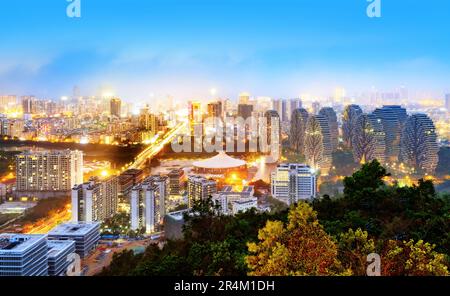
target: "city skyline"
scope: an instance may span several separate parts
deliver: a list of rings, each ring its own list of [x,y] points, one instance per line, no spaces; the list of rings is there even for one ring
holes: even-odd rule
[[[1,3],[0,16],[9,25],[0,29],[0,35],[8,46],[0,49],[0,92],[7,94],[33,94],[39,97],[56,98],[71,95],[73,85],[78,85],[85,95],[94,95],[101,89],[111,89],[114,93],[128,101],[151,100],[151,93],[162,97],[168,94],[181,99],[210,97],[210,89],[215,89],[219,97],[233,97],[242,91],[273,97],[296,97],[306,93],[324,96],[333,93],[336,87],[345,87],[351,94],[374,88],[387,92],[403,85],[412,91],[440,98],[450,90],[447,82],[450,72],[450,30],[443,22],[450,5],[440,0],[425,6],[419,1],[382,1],[383,16],[377,20],[366,16],[367,1],[329,1],[325,7],[316,1],[279,1],[192,1],[181,3],[174,1],[81,1],[82,16],[78,19],[68,18],[65,13],[67,3],[44,0],[27,4],[25,10],[19,2]]]

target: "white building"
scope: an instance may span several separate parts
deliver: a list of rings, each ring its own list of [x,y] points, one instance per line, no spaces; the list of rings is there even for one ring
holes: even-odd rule
[[[119,185],[117,176],[112,176],[101,181],[97,178],[91,178],[89,182],[77,185],[72,189],[72,222],[84,221],[86,222],[99,221],[103,221],[117,213],[118,209],[118,197]]]
[[[83,152],[76,150],[62,150],[64,151],[24,152],[16,157],[16,177],[17,175],[16,185],[17,191],[24,192],[39,192],[70,191],[75,184],[81,184],[83,181]]]
[[[258,200],[256,197],[252,197],[250,198],[243,198],[232,202],[232,214],[235,215],[240,212],[245,212],[249,210],[255,208],[255,210],[258,206]]]
[[[0,234],[0,276],[48,276],[48,265],[47,261],[48,255],[46,235],[33,235],[11,234]]]
[[[189,176],[188,181],[188,193],[189,207],[192,207],[194,201],[203,200],[207,199],[209,197],[213,194],[217,192],[217,185],[216,181],[207,179],[203,177],[199,176]]]
[[[64,223],[59,225],[49,232],[48,237],[49,240],[66,240],[75,241],[75,252],[82,258],[88,256],[90,252],[94,250],[100,238],[100,223],[96,222],[87,223],[85,222],[80,222],[76,223]]]
[[[303,164],[280,164],[271,176],[271,192],[273,197],[289,205],[297,202],[300,200],[315,198],[317,194],[317,177],[315,171],[308,166]]]
[[[71,263],[68,259],[70,254],[73,254],[75,251],[75,241],[68,240],[62,241],[64,240],[50,240],[47,242],[48,250],[48,276],[63,276],[67,274],[67,268]]]
[[[242,191],[233,191],[232,186],[225,186],[221,191],[217,193],[212,195],[212,199],[214,203],[220,207],[220,212],[225,215],[232,214],[234,215],[239,212],[244,212],[252,208],[257,208],[258,206],[256,197],[254,197],[254,186],[245,186]]]
[[[168,178],[160,176],[152,176],[145,179],[142,183],[137,185],[132,189],[130,205],[131,207],[131,229],[136,231],[139,230],[144,229],[147,234],[155,232],[158,225],[160,225],[166,213],[166,200],[168,193]]]

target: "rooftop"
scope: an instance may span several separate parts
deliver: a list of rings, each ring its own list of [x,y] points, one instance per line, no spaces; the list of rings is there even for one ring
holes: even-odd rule
[[[219,152],[219,154],[211,158],[193,163],[194,167],[210,169],[221,169],[234,168],[241,167],[246,165],[246,162],[242,160],[234,158],[228,155],[224,152]]]
[[[80,222],[78,223],[64,223],[57,226],[49,232],[49,236],[61,235],[74,236],[86,235],[87,234],[94,229],[100,227],[100,223],[94,222],[90,223],[86,223]]]
[[[13,234],[0,234],[0,254],[15,252],[22,252],[33,246],[33,245],[41,240],[46,238],[46,235],[35,235]]]
[[[48,240],[47,244],[48,246],[48,257],[56,257],[63,252],[70,248],[74,247],[75,245],[75,241],[69,240]]]

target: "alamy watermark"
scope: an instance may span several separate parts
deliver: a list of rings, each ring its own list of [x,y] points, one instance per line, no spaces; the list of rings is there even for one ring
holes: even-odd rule
[[[224,121],[221,117],[209,117],[201,122],[191,123],[189,127],[189,132],[178,135],[172,142],[172,150],[177,153],[188,152],[202,153],[223,152],[231,153],[238,152],[242,153],[247,152],[261,153],[270,155],[266,159],[266,163],[274,163],[278,161],[281,155],[281,127],[279,117],[250,117],[246,119],[239,117],[226,117]]]
[[[67,17],[72,18],[81,18],[81,0],[65,0],[69,3],[67,7],[66,12]]]
[[[366,270],[367,276],[381,276],[381,257],[379,254],[375,253],[372,253],[368,255],[366,260],[368,264],[369,263]]]
[[[367,0],[367,2],[369,2],[366,13],[369,18],[380,18],[382,14],[381,11],[381,0]]]

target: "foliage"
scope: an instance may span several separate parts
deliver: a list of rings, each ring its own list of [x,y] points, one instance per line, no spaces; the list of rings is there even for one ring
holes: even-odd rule
[[[330,236],[325,232],[317,219],[317,214],[307,203],[300,203],[291,209],[288,216],[288,222],[285,226],[281,221],[268,221],[265,227],[259,231],[258,239],[260,243],[249,243],[248,248],[251,255],[247,256],[246,260],[250,270],[250,275],[267,276],[308,275],[330,275],[339,273],[339,263],[337,259],[337,246]]]

